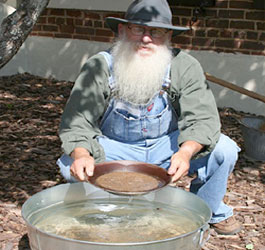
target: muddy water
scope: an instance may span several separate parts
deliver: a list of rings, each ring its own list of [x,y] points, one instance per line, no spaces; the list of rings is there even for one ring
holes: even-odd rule
[[[59,235],[68,238],[85,241],[111,243],[120,243],[143,242],[161,240],[170,238],[196,230],[201,223],[201,218],[182,208],[172,208],[160,203],[153,203],[146,201],[135,201],[103,200],[91,200],[78,203],[58,204],[34,213],[29,219],[32,225],[48,233]]]

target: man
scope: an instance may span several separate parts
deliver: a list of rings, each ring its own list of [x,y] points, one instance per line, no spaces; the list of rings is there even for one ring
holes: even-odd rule
[[[197,178],[192,181],[190,191],[202,198],[210,207],[213,214],[210,223],[217,232],[223,234],[234,234],[240,230],[240,224],[234,219],[232,208],[226,205],[222,201],[226,191],[227,180],[236,162],[239,149],[234,141],[224,135],[220,134],[220,121],[214,98],[206,82],[202,68],[196,59],[177,49],[170,49],[170,38],[188,29],[171,25],[172,14],[166,0],[137,0],[130,5],[126,13],[125,19],[110,17],[106,19],[107,24],[118,36],[116,43],[109,51],[102,52],[89,59],[83,67],[77,79],[63,114],[60,130],[60,136],[65,154],[57,161],[63,175],[68,181],[83,181],[92,176],[95,162],[118,160],[132,160],[146,162],[158,165],[168,170],[173,182],[188,174],[197,173]]]

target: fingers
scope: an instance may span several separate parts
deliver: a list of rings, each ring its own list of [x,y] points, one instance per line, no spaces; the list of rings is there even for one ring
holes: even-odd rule
[[[93,176],[94,170],[94,160],[93,163],[89,164],[85,169],[86,175],[89,177]]]
[[[188,168],[187,170],[186,164],[181,164],[181,166],[180,164],[178,168],[177,166],[175,173],[172,178],[172,182],[176,182],[178,180],[183,176],[187,175],[188,173]]]
[[[178,180],[183,176],[187,175],[189,170],[190,164],[189,166],[189,161],[186,157],[182,157],[182,155],[177,153],[173,155],[171,159],[171,165],[168,171],[168,174],[172,175],[172,182],[176,182]]]
[[[80,181],[87,181],[91,175],[92,176],[93,176],[94,170],[94,161],[93,157],[89,156],[90,157],[82,157],[78,159],[75,160],[71,166],[70,171],[72,176],[73,176]]]

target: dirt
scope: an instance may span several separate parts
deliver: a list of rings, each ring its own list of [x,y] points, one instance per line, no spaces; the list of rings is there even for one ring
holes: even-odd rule
[[[109,173],[99,176],[96,180],[96,184],[99,186],[111,191],[130,192],[142,192],[150,190],[152,190],[158,187],[159,183],[159,181],[155,178],[151,176],[141,173],[134,172],[116,171],[118,172],[113,172]]]
[[[0,249],[5,250],[17,249],[21,250],[30,249],[26,226],[21,214],[21,207],[25,201],[35,193],[58,184],[65,183],[60,174],[55,162],[61,154],[60,141],[58,137],[58,127],[63,109],[74,83],[43,78],[27,74],[18,74],[12,76],[0,77],[0,126],[1,130],[0,139],[0,243]],[[238,161],[228,183],[227,194],[225,198],[226,203],[233,207],[236,217],[242,224],[243,228],[241,232],[232,236],[224,236],[216,234],[211,228],[210,232],[210,238],[203,247],[204,250],[226,249],[251,249],[260,250],[265,249],[265,229],[264,225],[265,217],[265,194],[265,163],[248,158],[245,153],[244,144],[238,120],[248,114],[228,108],[219,109],[222,126],[222,132],[236,141],[241,148]],[[181,188],[188,190],[191,177],[184,177],[177,185]]]

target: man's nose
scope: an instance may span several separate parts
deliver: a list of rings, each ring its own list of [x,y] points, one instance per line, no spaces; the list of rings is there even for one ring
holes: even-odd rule
[[[149,30],[145,30],[142,36],[142,41],[146,43],[154,41],[153,40],[151,34]]]

